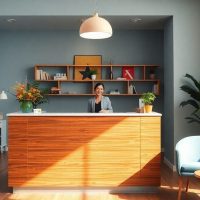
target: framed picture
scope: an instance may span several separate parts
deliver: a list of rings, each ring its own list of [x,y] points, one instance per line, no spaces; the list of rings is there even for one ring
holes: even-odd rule
[[[125,78],[127,79],[125,80],[133,80],[134,78],[134,68],[132,67],[130,67],[126,66],[128,67],[123,67],[122,70],[122,77]]]
[[[75,55],[74,58],[74,65],[76,65],[74,69],[74,80],[91,80],[90,73],[92,71],[97,71],[96,78],[97,79],[101,79],[101,66],[99,65],[102,65],[102,56],[100,55]]]

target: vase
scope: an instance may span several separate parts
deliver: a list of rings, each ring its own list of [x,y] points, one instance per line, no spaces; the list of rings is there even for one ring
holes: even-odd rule
[[[20,108],[23,113],[28,113],[32,112],[33,109],[33,105],[31,101],[27,100],[20,102]]]

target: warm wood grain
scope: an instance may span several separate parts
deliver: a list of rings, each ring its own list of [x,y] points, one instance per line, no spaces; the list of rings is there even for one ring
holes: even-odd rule
[[[149,65],[145,64],[141,65],[127,64],[109,64],[107,65],[95,64],[95,67],[92,63],[88,65],[87,61],[87,65],[92,69],[96,68],[98,72],[97,77],[95,81],[88,78],[82,80],[82,75],[79,71],[85,71],[86,65],[82,63],[86,61],[82,59],[81,64],[72,65],[70,64],[36,64],[34,68],[35,74],[35,81],[36,79],[36,74],[37,70],[41,69],[48,72],[49,69],[55,69],[55,72],[61,70],[62,72],[67,74],[67,80],[36,80],[43,83],[46,82],[54,82],[55,86],[59,88],[63,87],[62,86],[61,83],[83,83],[88,82],[92,87],[90,92],[81,93],[77,92],[76,94],[70,94],[66,93],[60,94],[49,94],[47,95],[54,96],[92,96],[93,94],[94,83],[100,82],[119,83],[125,84],[128,85],[124,89],[124,91],[119,94],[107,94],[105,95],[114,96],[140,96],[143,94],[137,90],[137,94],[128,94],[128,86],[131,82],[133,85],[136,82],[140,85],[144,83],[144,85],[148,84],[149,87],[154,84],[157,84],[158,88],[156,95],[160,95],[160,80],[158,79],[151,79],[146,75],[149,74],[149,68],[153,68],[155,69],[161,67],[158,65]],[[107,73],[112,71],[118,68],[126,67],[128,66],[134,68],[135,72],[139,71],[141,75],[141,77],[137,77],[137,76],[132,80],[117,80],[116,78],[116,74],[114,75],[114,79],[109,78],[105,79],[105,76],[102,80],[102,76],[103,76],[101,71],[105,71],[105,73],[103,73],[107,78]],[[70,72],[71,72],[74,71],[75,75],[75,77],[70,76]],[[101,63],[98,57],[96,62]],[[55,74],[51,74],[52,77]]]
[[[63,200],[123,200],[121,199],[128,200],[176,200],[178,192],[178,177],[177,172],[174,172],[170,169],[161,161],[161,184],[159,190],[159,192],[155,193],[147,193],[137,194],[139,193],[126,194],[121,191],[116,194],[114,194],[105,189],[101,190],[102,189],[95,190],[92,188],[89,190],[84,190],[83,188],[74,190],[69,188],[62,190],[49,190],[47,191],[41,190],[38,192],[30,190],[26,192],[22,191],[17,193],[12,193],[10,189],[7,185],[7,152],[2,153],[4,154],[0,154],[0,199],[3,200]],[[190,186],[188,192],[182,191],[182,200],[200,200],[200,180],[194,177],[190,177]],[[186,178],[184,181],[184,185],[186,185]]]
[[[145,118],[137,117],[112,117],[107,117],[9,117],[9,186],[80,186],[84,187],[91,186],[107,186],[111,187],[122,186],[147,185],[158,185],[159,173],[151,173],[150,177],[147,175],[141,174],[140,170],[144,168],[145,163],[151,163],[150,168],[154,168],[159,171],[157,163],[159,163],[159,157],[154,161],[154,156],[160,152],[159,148],[149,145],[145,146],[149,138],[145,136],[147,129],[153,123],[156,127],[159,122],[158,117],[152,118],[147,122],[147,127],[145,126],[141,129],[140,124],[145,123]],[[154,135],[154,130],[150,133],[152,140],[155,135],[155,141],[159,143],[158,134]],[[144,157],[145,151],[149,149],[154,153],[148,153],[148,157]],[[141,135],[140,129],[143,130]],[[140,145],[142,150],[140,151]],[[145,172],[148,174],[148,170]]]
[[[32,118],[29,128],[30,135],[29,136],[30,141],[28,145],[28,163],[30,167],[27,175],[31,178],[28,185],[38,185],[38,181],[42,185],[79,186],[116,186],[131,174],[138,171],[140,166],[139,159],[139,118],[124,118],[106,117],[102,118],[84,117],[72,117],[68,118],[64,117],[60,117],[55,120],[55,117],[43,118]],[[124,129],[134,130],[134,134],[129,131],[124,131]],[[116,173],[112,173],[114,168]],[[38,138],[38,129],[40,130]],[[127,170],[123,169],[127,166]],[[135,154],[131,153],[129,152],[135,152]]]
[[[152,177],[157,178],[157,184],[161,183],[160,182],[160,155],[161,149],[160,144],[161,146],[160,135],[160,117],[141,117],[141,176],[144,177]]]
[[[8,176],[9,185],[20,185],[27,181],[27,128],[28,120],[25,116],[20,118],[14,117],[15,118],[10,118],[8,122],[8,136],[9,156],[8,163],[9,167]]]

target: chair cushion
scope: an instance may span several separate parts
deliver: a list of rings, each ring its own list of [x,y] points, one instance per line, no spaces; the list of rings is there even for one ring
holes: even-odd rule
[[[181,167],[181,170],[180,171],[182,175],[193,175],[195,171],[200,169],[200,162],[192,162],[188,163],[183,163]]]

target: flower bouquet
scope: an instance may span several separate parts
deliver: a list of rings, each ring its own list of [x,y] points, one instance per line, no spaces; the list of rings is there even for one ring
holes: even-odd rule
[[[20,107],[23,113],[24,112],[32,112],[32,109],[37,107],[39,104],[46,103],[47,101],[45,94],[46,94],[49,92],[45,89],[39,89],[39,83],[34,81],[33,83],[21,83],[17,82],[15,86],[13,86],[13,89],[15,92],[16,99],[20,102]]]

